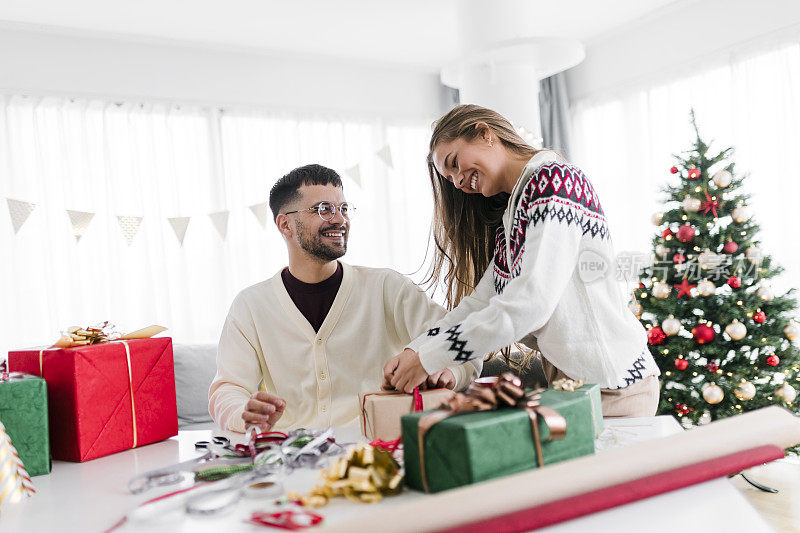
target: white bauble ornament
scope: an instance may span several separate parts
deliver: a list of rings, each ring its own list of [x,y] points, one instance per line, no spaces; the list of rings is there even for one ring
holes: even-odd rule
[[[698,263],[701,268],[705,270],[711,269],[717,267],[721,261],[721,257],[717,254],[709,250],[705,250],[705,251],[699,254],[697,258]]]
[[[710,296],[715,294],[716,288],[715,284],[708,280],[702,280],[697,286],[698,293],[702,296]]]
[[[660,212],[655,212],[651,217],[651,222],[656,226],[660,226],[663,220],[664,213]]]
[[[760,263],[763,258],[763,254],[761,250],[756,246],[749,246],[745,251],[745,256],[752,264],[756,265]]]
[[[715,404],[719,403],[723,400],[724,396],[724,392],[718,385],[714,384],[708,384],[703,390],[702,394],[705,401],[711,404]]]
[[[794,322],[790,322],[783,330],[785,336],[791,341],[796,340],[800,335],[800,327]]]
[[[640,316],[643,310],[643,308],[639,302],[634,300],[629,304],[629,308],[634,315],[638,317]]]
[[[749,381],[743,380],[737,387],[734,391],[735,396],[742,401],[747,401],[753,398],[756,393],[756,389],[754,385]]]
[[[655,298],[662,299],[666,299],[669,295],[671,291],[671,286],[665,283],[661,282],[655,282],[652,288],[651,292]]]
[[[712,177],[712,179],[716,186],[722,188],[726,187],[730,184],[732,180],[732,176],[730,172],[724,169],[716,172]]]
[[[776,389],[774,394],[785,402],[790,403],[794,402],[797,396],[797,391],[791,386],[788,383],[784,382],[781,386]]]
[[[738,223],[742,223],[750,219],[751,215],[750,211],[747,207],[743,206],[739,206],[734,209],[731,214],[733,220]]]
[[[656,255],[663,258],[665,256],[670,252],[669,248],[661,244],[659,244],[655,247],[655,251]]]
[[[672,316],[664,320],[661,325],[661,328],[664,333],[669,336],[676,335],[681,329],[681,322]]]
[[[772,289],[769,285],[762,285],[757,289],[757,294],[763,301],[768,302],[774,299],[774,295]]]
[[[690,196],[686,196],[682,203],[682,207],[684,211],[693,213],[699,211],[701,207],[701,200],[697,198]]]
[[[731,323],[726,326],[725,331],[733,340],[740,340],[747,335],[747,331],[746,326],[742,323],[735,319]]]

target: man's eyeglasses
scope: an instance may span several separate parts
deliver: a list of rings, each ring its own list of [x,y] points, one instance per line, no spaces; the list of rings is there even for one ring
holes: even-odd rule
[[[355,207],[346,202],[339,205],[338,206],[330,202],[325,201],[307,209],[292,211],[285,213],[286,215],[291,214],[310,211],[315,211],[323,221],[331,221],[336,215],[337,211],[341,213],[343,217],[349,219],[355,211]]]

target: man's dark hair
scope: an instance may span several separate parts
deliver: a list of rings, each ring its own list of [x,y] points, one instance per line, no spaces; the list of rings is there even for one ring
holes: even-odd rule
[[[331,184],[337,187],[343,188],[342,180],[338,173],[332,169],[316,164],[309,164],[295,169],[280,178],[271,188],[269,198],[269,204],[275,221],[283,206],[299,198],[299,187],[306,185],[326,185]]]

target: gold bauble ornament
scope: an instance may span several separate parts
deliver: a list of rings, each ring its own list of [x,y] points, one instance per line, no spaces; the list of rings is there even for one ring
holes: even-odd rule
[[[732,180],[732,174],[728,171],[723,169],[718,171],[712,176],[712,180],[717,187],[723,188],[729,186]]]
[[[724,396],[724,392],[718,385],[714,384],[709,384],[703,389],[702,393],[703,397],[707,403],[712,404],[718,404],[723,400]]]
[[[683,210],[687,212],[692,213],[699,211],[702,203],[700,199],[690,196],[686,196],[682,202],[682,206]]]
[[[664,216],[663,212],[655,212],[651,217],[651,222],[656,226],[660,226],[663,220],[663,216]]]
[[[800,327],[794,322],[790,322],[783,330],[784,335],[786,336],[788,340],[793,341],[800,337]]]
[[[662,258],[666,256],[670,251],[670,249],[662,244],[658,244],[655,248],[655,251],[656,255]]]
[[[743,339],[747,335],[747,331],[746,326],[742,323],[735,319],[731,323],[726,326],[725,331],[732,339],[737,341]]]
[[[747,401],[753,398],[756,393],[756,389],[754,385],[750,381],[743,380],[737,387],[734,391],[735,396],[741,401]]]
[[[772,290],[769,285],[762,285],[757,289],[757,294],[763,301],[768,302],[774,299],[774,295]]]
[[[780,398],[784,401],[788,403],[794,402],[797,396],[797,391],[791,386],[785,382],[776,389],[774,395]]]
[[[654,297],[660,299],[664,299],[668,298],[671,291],[671,286],[665,283],[661,282],[657,282],[653,284],[651,292]]]
[[[676,335],[681,329],[681,322],[671,315],[661,323],[661,328],[664,333],[669,336]]]
[[[743,206],[739,206],[734,209],[731,214],[733,220],[738,223],[742,223],[750,219],[751,215],[750,211],[747,207]]]
[[[706,250],[698,255],[697,260],[699,265],[702,269],[706,270],[714,268],[719,265],[721,261],[721,257],[717,254],[708,250]]]
[[[633,301],[629,304],[629,308],[634,315],[638,317],[640,316],[643,310],[643,308],[639,302],[637,301]]]
[[[763,258],[763,254],[761,250],[756,246],[749,246],[745,251],[745,256],[752,264],[757,265],[761,262]]]
[[[698,293],[702,296],[710,296],[715,294],[716,288],[715,284],[708,280],[702,280],[697,286]]]

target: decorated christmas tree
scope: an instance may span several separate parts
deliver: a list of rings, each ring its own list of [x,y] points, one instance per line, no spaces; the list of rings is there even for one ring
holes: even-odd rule
[[[793,289],[782,295],[775,294],[770,280],[783,271],[762,249],[758,237],[759,228],[753,219],[742,185],[747,176],[735,173],[731,147],[715,152],[701,138],[692,112],[691,121],[697,136],[692,149],[676,157],[676,164],[669,170],[674,177],[663,190],[666,195],[665,212],[654,213],[652,221],[659,229],[653,239],[654,255],[652,264],[644,268],[631,307],[647,329],[650,348],[661,370],[662,389],[659,413],[677,416],[685,425],[702,423],[770,405],[781,405],[797,412],[796,390],[800,385],[800,353],[792,341],[800,337],[800,327],[791,320],[797,305]]]

